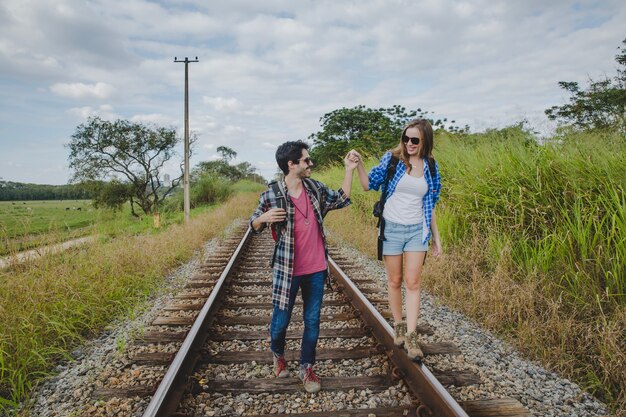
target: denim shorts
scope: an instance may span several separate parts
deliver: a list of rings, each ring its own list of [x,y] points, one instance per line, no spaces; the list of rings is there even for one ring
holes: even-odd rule
[[[428,243],[424,244],[423,241],[423,224],[409,225],[404,225],[385,220],[385,227],[384,231],[385,239],[383,242],[383,255],[400,255],[404,252],[428,252]]]

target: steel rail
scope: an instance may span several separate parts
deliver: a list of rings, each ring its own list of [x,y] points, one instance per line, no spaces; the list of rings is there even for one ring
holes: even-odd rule
[[[224,283],[233,266],[238,259],[243,248],[251,236],[251,228],[249,227],[219,278],[191,328],[163,379],[145,411],[142,417],[161,417],[168,416],[176,411],[185,389],[187,380],[194,368],[198,357],[198,353],[208,335],[209,321],[212,317],[219,301]]]
[[[390,359],[398,369],[412,394],[419,399],[432,415],[440,417],[468,417],[468,415],[427,368],[424,364],[416,365],[405,353],[401,348],[395,346],[393,339],[393,329],[336,263],[333,259],[329,258],[331,273],[335,277],[347,296],[360,313],[362,318],[371,328],[378,342],[382,345]]]

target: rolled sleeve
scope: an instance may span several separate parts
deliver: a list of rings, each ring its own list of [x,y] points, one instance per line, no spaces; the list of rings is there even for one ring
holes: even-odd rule
[[[436,203],[438,202],[440,195],[442,186],[441,183],[441,177],[438,164],[439,163],[435,162],[435,175],[433,187],[433,202]]]
[[[370,172],[368,176],[369,183],[367,187],[371,190],[378,191],[381,185],[385,182],[387,170],[391,157],[391,152],[386,152],[381,159],[379,165],[373,168]]]
[[[324,218],[329,211],[342,208],[347,206],[351,204],[351,200],[349,198],[341,188],[338,190],[333,190],[321,182],[315,181],[318,188],[322,194],[322,201],[320,205],[320,209],[322,218]]]
[[[260,233],[266,228],[266,224],[264,223],[261,224],[261,228],[257,230],[252,226],[252,222],[270,209],[269,208],[268,191],[264,191],[260,196],[259,203],[257,207],[253,213],[249,221],[249,225],[254,233]]]

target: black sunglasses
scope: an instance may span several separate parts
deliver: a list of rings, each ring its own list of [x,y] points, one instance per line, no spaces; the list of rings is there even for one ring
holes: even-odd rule
[[[313,162],[311,158],[309,157],[308,157],[301,159],[297,160],[298,163],[300,163],[300,161],[304,161],[307,165],[309,165]]]
[[[402,140],[404,144],[407,144],[409,141],[410,140],[412,144],[417,145],[420,143],[420,138],[416,137],[409,137],[405,135],[403,135]]]

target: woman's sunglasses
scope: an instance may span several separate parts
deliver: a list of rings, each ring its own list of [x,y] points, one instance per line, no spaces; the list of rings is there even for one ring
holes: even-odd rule
[[[405,135],[403,135],[402,140],[404,144],[407,144],[409,141],[410,140],[412,144],[417,145],[420,143],[420,138],[416,137],[409,137]]]

